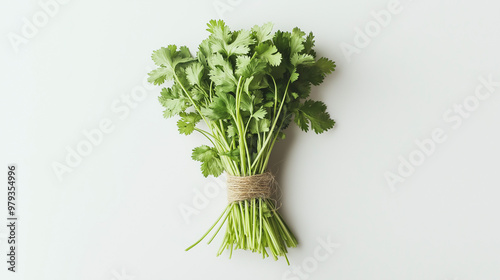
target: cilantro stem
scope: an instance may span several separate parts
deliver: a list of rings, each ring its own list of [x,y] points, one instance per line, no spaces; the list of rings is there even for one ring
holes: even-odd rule
[[[215,141],[217,139],[211,134],[210,133],[203,130],[195,127],[194,130],[200,133],[208,139],[212,144],[212,145],[216,146],[212,139],[212,137]]]
[[[210,86],[209,95],[211,103],[212,102],[213,98],[212,96],[213,96],[212,92],[214,91],[212,89],[213,85],[213,81],[211,81]]]
[[[277,121],[282,109],[285,102],[285,98],[286,98],[288,92],[288,88],[291,80],[291,76],[287,83],[287,85],[278,111],[277,116],[274,117],[273,123],[270,129],[270,132],[265,141],[263,145],[263,146],[254,160],[254,161],[250,168],[253,169],[256,164],[257,164],[265,149],[264,149],[270,140],[272,135],[273,135],[275,126],[276,126]],[[279,131],[275,132],[279,134]]]
[[[223,216],[226,212],[230,213],[230,211],[228,211],[230,207],[230,205],[228,205],[223,212],[216,221],[204,235],[196,242],[192,245],[185,249],[186,252],[195,246],[204,239],[217,224],[219,221]]]
[[[248,154],[248,149],[246,143],[246,135],[243,130],[242,126],[243,126],[240,110],[241,90],[242,92],[241,86],[242,80],[242,79],[241,75],[238,81],[235,95],[236,103],[236,114],[231,114],[236,124],[239,136],[240,159],[241,170],[242,174],[247,174],[246,162],[245,161],[246,157],[245,156],[247,152]]]
[[[278,91],[277,87],[276,82],[273,76],[270,75],[272,79],[274,84],[274,88],[275,98],[273,104],[274,102],[273,118],[277,117],[276,116],[276,112],[278,96],[277,97]]]
[[[285,118],[283,118],[277,133],[275,135],[273,140],[269,146],[266,152],[265,160],[261,166],[260,167],[260,171],[262,174],[265,170],[267,166],[271,153],[277,138],[279,133],[279,131],[281,131],[282,126],[284,122]]]
[[[227,210],[227,213],[224,218],[220,225],[216,231],[213,235],[211,239],[209,240],[207,244],[210,244],[216,236],[224,224],[227,219],[229,215],[229,211],[231,211],[231,210],[230,208],[228,212]]]

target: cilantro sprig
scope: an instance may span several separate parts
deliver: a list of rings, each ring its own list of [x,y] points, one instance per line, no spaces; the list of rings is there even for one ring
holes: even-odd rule
[[[153,52],[152,59],[158,67],[149,73],[149,82],[159,86],[170,80],[172,85],[161,90],[159,101],[165,109],[164,118],[179,116],[177,124],[179,133],[189,135],[196,131],[205,136],[212,146],[203,145],[193,149],[192,159],[201,162],[201,169],[204,176],[218,176],[225,171],[234,176],[247,176],[265,173],[275,142],[285,138],[285,129],[293,122],[306,132],[310,130],[320,134],[335,126],[323,102],[309,99],[311,87],[321,84],[326,76],[335,70],[335,63],[324,57],[318,58],[313,48],[315,43],[313,33],[306,34],[297,27],[290,32],[272,32],[273,25],[269,23],[246,30],[231,31],[222,20],[211,20],[208,24],[209,37],[202,41],[194,57],[186,46],[169,45]],[[245,207],[239,201],[239,206],[229,205],[226,209],[226,219],[233,219],[239,223],[246,223],[248,204],[265,212],[263,219],[269,219],[270,226],[261,223],[252,230],[267,231],[269,240],[261,240],[260,244],[240,244],[239,248],[248,249],[264,253],[266,247],[270,247],[273,256],[286,255],[286,247],[295,247],[296,241],[275,209],[273,201],[266,199],[255,199],[244,203]],[[246,236],[235,228],[227,231],[223,247],[228,248]]]

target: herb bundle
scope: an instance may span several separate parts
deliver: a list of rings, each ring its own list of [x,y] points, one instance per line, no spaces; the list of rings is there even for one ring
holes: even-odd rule
[[[323,102],[309,99],[311,85],[319,85],[335,68],[334,62],[324,57],[316,59],[313,33],[307,34],[295,27],[292,32],[272,31],[273,25],[269,23],[246,30],[233,31],[221,20],[208,22],[209,37],[200,44],[195,58],[187,47],[167,46],[153,52],[152,59],[158,67],[149,73],[149,82],[159,86],[166,81],[174,82],[171,86],[162,89],[159,99],[164,108],[164,117],[169,118],[178,115],[177,127],[181,134],[190,135],[195,131],[205,136],[212,145],[203,145],[193,149],[192,159],[201,162],[201,170],[204,176],[212,175],[217,177],[225,171],[231,178],[250,179],[243,186],[252,186],[257,178],[270,174],[267,169],[270,156],[276,141],[286,138],[284,131],[293,121],[304,131],[312,130],[316,133],[321,133],[333,127],[334,122],[330,117]],[[280,255],[286,258],[287,248],[297,246],[296,239],[277,210],[276,201],[268,195],[256,195],[240,199],[230,200],[226,208],[214,224],[201,239],[186,250],[190,249],[202,240],[220,223],[209,243],[226,223],[226,231],[218,255],[228,248],[232,254],[233,249],[244,249],[260,253],[265,258],[271,254],[276,260]],[[272,189],[272,179],[268,187]]]

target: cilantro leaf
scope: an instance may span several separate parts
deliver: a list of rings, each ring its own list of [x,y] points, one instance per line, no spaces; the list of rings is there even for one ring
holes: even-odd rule
[[[196,113],[193,112],[189,113],[181,112],[179,114],[181,118],[177,123],[179,133],[181,134],[190,135],[194,130],[197,123],[202,119],[200,115]]]
[[[161,104],[165,109],[163,114],[165,118],[169,118],[182,112],[189,107],[189,103],[188,103],[186,98],[181,95],[181,89],[175,85],[170,88],[163,88],[160,96],[158,99]]]
[[[298,110],[295,115],[294,121],[301,129],[307,132],[309,128],[309,122],[312,129],[318,134],[330,129],[334,126],[335,122],[331,119],[329,114],[326,110],[326,105],[320,101],[306,100]]]
[[[213,52],[218,52],[225,55],[229,57],[233,55],[240,55],[245,54],[249,52],[250,48],[249,46],[255,42],[251,35],[251,32],[247,30],[240,30],[232,33],[222,20],[217,21],[213,20],[208,24],[209,28],[207,30],[212,33],[211,37],[211,41],[210,45]]]
[[[303,36],[306,34],[299,29],[298,28],[294,28],[290,36],[290,54],[292,55],[298,53],[300,53],[303,49],[304,51],[304,43],[303,45],[304,40]]]
[[[237,128],[233,125],[232,124],[228,126],[226,132],[228,137],[230,137],[230,138],[235,136],[239,133],[238,132]]]
[[[212,120],[216,120],[227,119],[234,115],[236,107],[236,101],[234,96],[230,94],[226,93],[218,93],[213,99],[208,108],[202,108],[202,113]]]
[[[297,69],[301,76],[301,80],[307,83],[310,83],[314,85],[318,85],[322,83],[325,77],[333,71],[335,70],[335,62],[331,61],[326,58],[322,57],[312,64],[306,64],[300,65]]]
[[[148,81],[157,85],[162,84],[166,80],[173,80],[175,73],[175,69],[178,64],[189,62],[195,60],[191,55],[189,51],[186,47],[182,46],[178,52],[176,45],[169,45],[167,48],[163,47],[158,50],[154,51],[152,55],[152,59],[159,68],[156,69],[150,72],[149,75]]]
[[[257,111],[252,114],[252,117],[259,120],[260,119],[264,118],[266,116],[267,112],[264,108],[260,107]]]
[[[239,55],[245,54],[249,52],[250,48],[248,47],[252,44],[256,42],[254,40],[251,36],[251,32],[247,30],[239,30],[241,31],[234,32],[235,36],[235,38],[232,43],[227,46],[226,49],[226,53],[228,57],[234,54]]]
[[[298,36],[298,37],[302,38],[307,34],[300,29],[301,28],[295,27],[292,31],[292,35]]]
[[[163,47],[158,50],[154,51],[152,55],[152,59],[157,66],[161,66],[168,67],[172,66],[175,55],[177,51],[177,46],[175,45],[169,45],[167,48]]]
[[[220,40],[226,42],[228,42],[231,38],[230,30],[228,26],[225,24],[223,20],[210,20],[210,22],[206,25],[208,26],[207,31],[209,31],[212,35],[212,39]]]
[[[291,41],[290,36],[291,38],[291,33],[287,32],[277,31],[273,37],[273,41],[274,45],[283,56],[284,57],[289,57],[291,52]]]
[[[271,122],[270,120],[265,118],[261,119],[257,119],[255,118],[251,120],[250,127],[250,132],[254,134],[258,134],[260,133],[267,132],[270,130]]]
[[[173,75],[172,71],[164,67],[160,67],[160,68],[155,69],[148,73],[149,77],[148,78],[148,82],[152,83],[155,85],[160,85],[164,83],[166,79],[170,80],[173,79]]]
[[[201,83],[203,76],[204,72],[204,68],[202,64],[200,63],[191,63],[185,70],[187,79],[191,85],[201,85]]]
[[[209,73],[210,78],[214,83],[217,87],[216,88],[217,92],[228,92],[235,91],[236,87],[237,81],[234,75],[231,63],[223,58],[222,54],[215,54],[209,58],[208,62],[211,68],[212,68]]]
[[[304,52],[313,56],[314,58],[316,55],[316,54],[313,49],[314,45],[315,45],[314,36],[312,32],[310,32],[306,38],[304,44]]]
[[[220,154],[220,156],[226,156],[230,158],[232,160],[236,162],[239,162],[240,158],[240,150],[238,149],[233,149],[233,150],[223,153]]]
[[[208,57],[210,57],[212,55],[212,51],[210,45],[210,38],[206,38],[208,39],[203,40],[199,46],[198,49],[197,55],[198,61],[204,65],[206,67],[208,67]]]
[[[271,65],[274,66],[278,66],[281,62],[281,57],[282,59],[281,53],[279,53],[277,48],[266,43],[262,43],[255,47],[255,52],[263,59]]]
[[[294,70],[291,74],[290,78],[290,82],[292,83],[296,81],[299,77],[299,73],[298,73],[295,71]]]
[[[334,71],[336,66],[334,62],[324,57],[322,57],[316,61],[316,65],[321,71],[323,75],[329,74],[333,72]]]
[[[200,101],[205,97],[207,97],[207,95],[205,91],[200,88],[202,87],[192,87],[189,91],[189,93],[194,101]]]
[[[198,161],[202,162],[201,166],[202,174],[206,177],[210,175],[217,177],[224,171],[219,155],[215,149],[205,145],[203,145],[193,149],[192,154],[192,159]]]
[[[311,55],[307,54],[301,54],[295,53],[291,58],[291,63],[293,66],[304,65],[311,65],[315,63],[315,61],[314,59]]]
[[[252,113],[253,111],[254,104],[253,104],[255,96],[252,95],[245,92],[245,94],[242,94],[240,98],[240,110],[245,111]]]
[[[252,29],[253,34],[257,41],[256,43],[258,44],[272,39],[273,38],[273,34],[271,34],[273,27],[273,23],[269,22],[261,26],[259,26],[255,25]]]
[[[238,56],[236,60],[236,69],[235,73],[236,75],[245,77],[250,78],[257,74],[263,73],[266,67],[266,63],[260,59],[256,58],[253,58],[253,59],[248,56]]]

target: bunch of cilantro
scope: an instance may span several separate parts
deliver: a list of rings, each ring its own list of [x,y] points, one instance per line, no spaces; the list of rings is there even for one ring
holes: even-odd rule
[[[294,122],[304,131],[312,130],[316,133],[321,133],[333,127],[334,123],[322,102],[309,99],[312,85],[319,85],[335,68],[334,62],[324,57],[316,59],[313,33],[306,34],[296,27],[290,32],[272,32],[273,25],[269,23],[246,30],[233,31],[221,20],[208,22],[209,37],[200,44],[195,57],[188,48],[169,45],[153,52],[152,59],[158,67],[149,73],[149,82],[159,86],[169,80],[172,86],[163,88],[158,101],[164,106],[164,118],[179,116],[177,124],[179,133],[189,135],[195,130],[206,137],[211,145],[203,145],[193,149],[192,158],[201,162],[201,170],[204,176],[212,175],[217,177],[224,171],[235,176],[249,176],[266,172],[270,156],[275,143],[285,137],[284,129]],[[199,242],[223,219],[214,237],[227,220],[227,229],[219,254],[226,249],[245,249],[260,253],[266,258],[268,247],[275,260],[280,255],[286,257],[287,247],[296,247],[297,241],[277,211],[273,199],[256,198],[249,200],[230,203],[214,225],[195,245]]]

